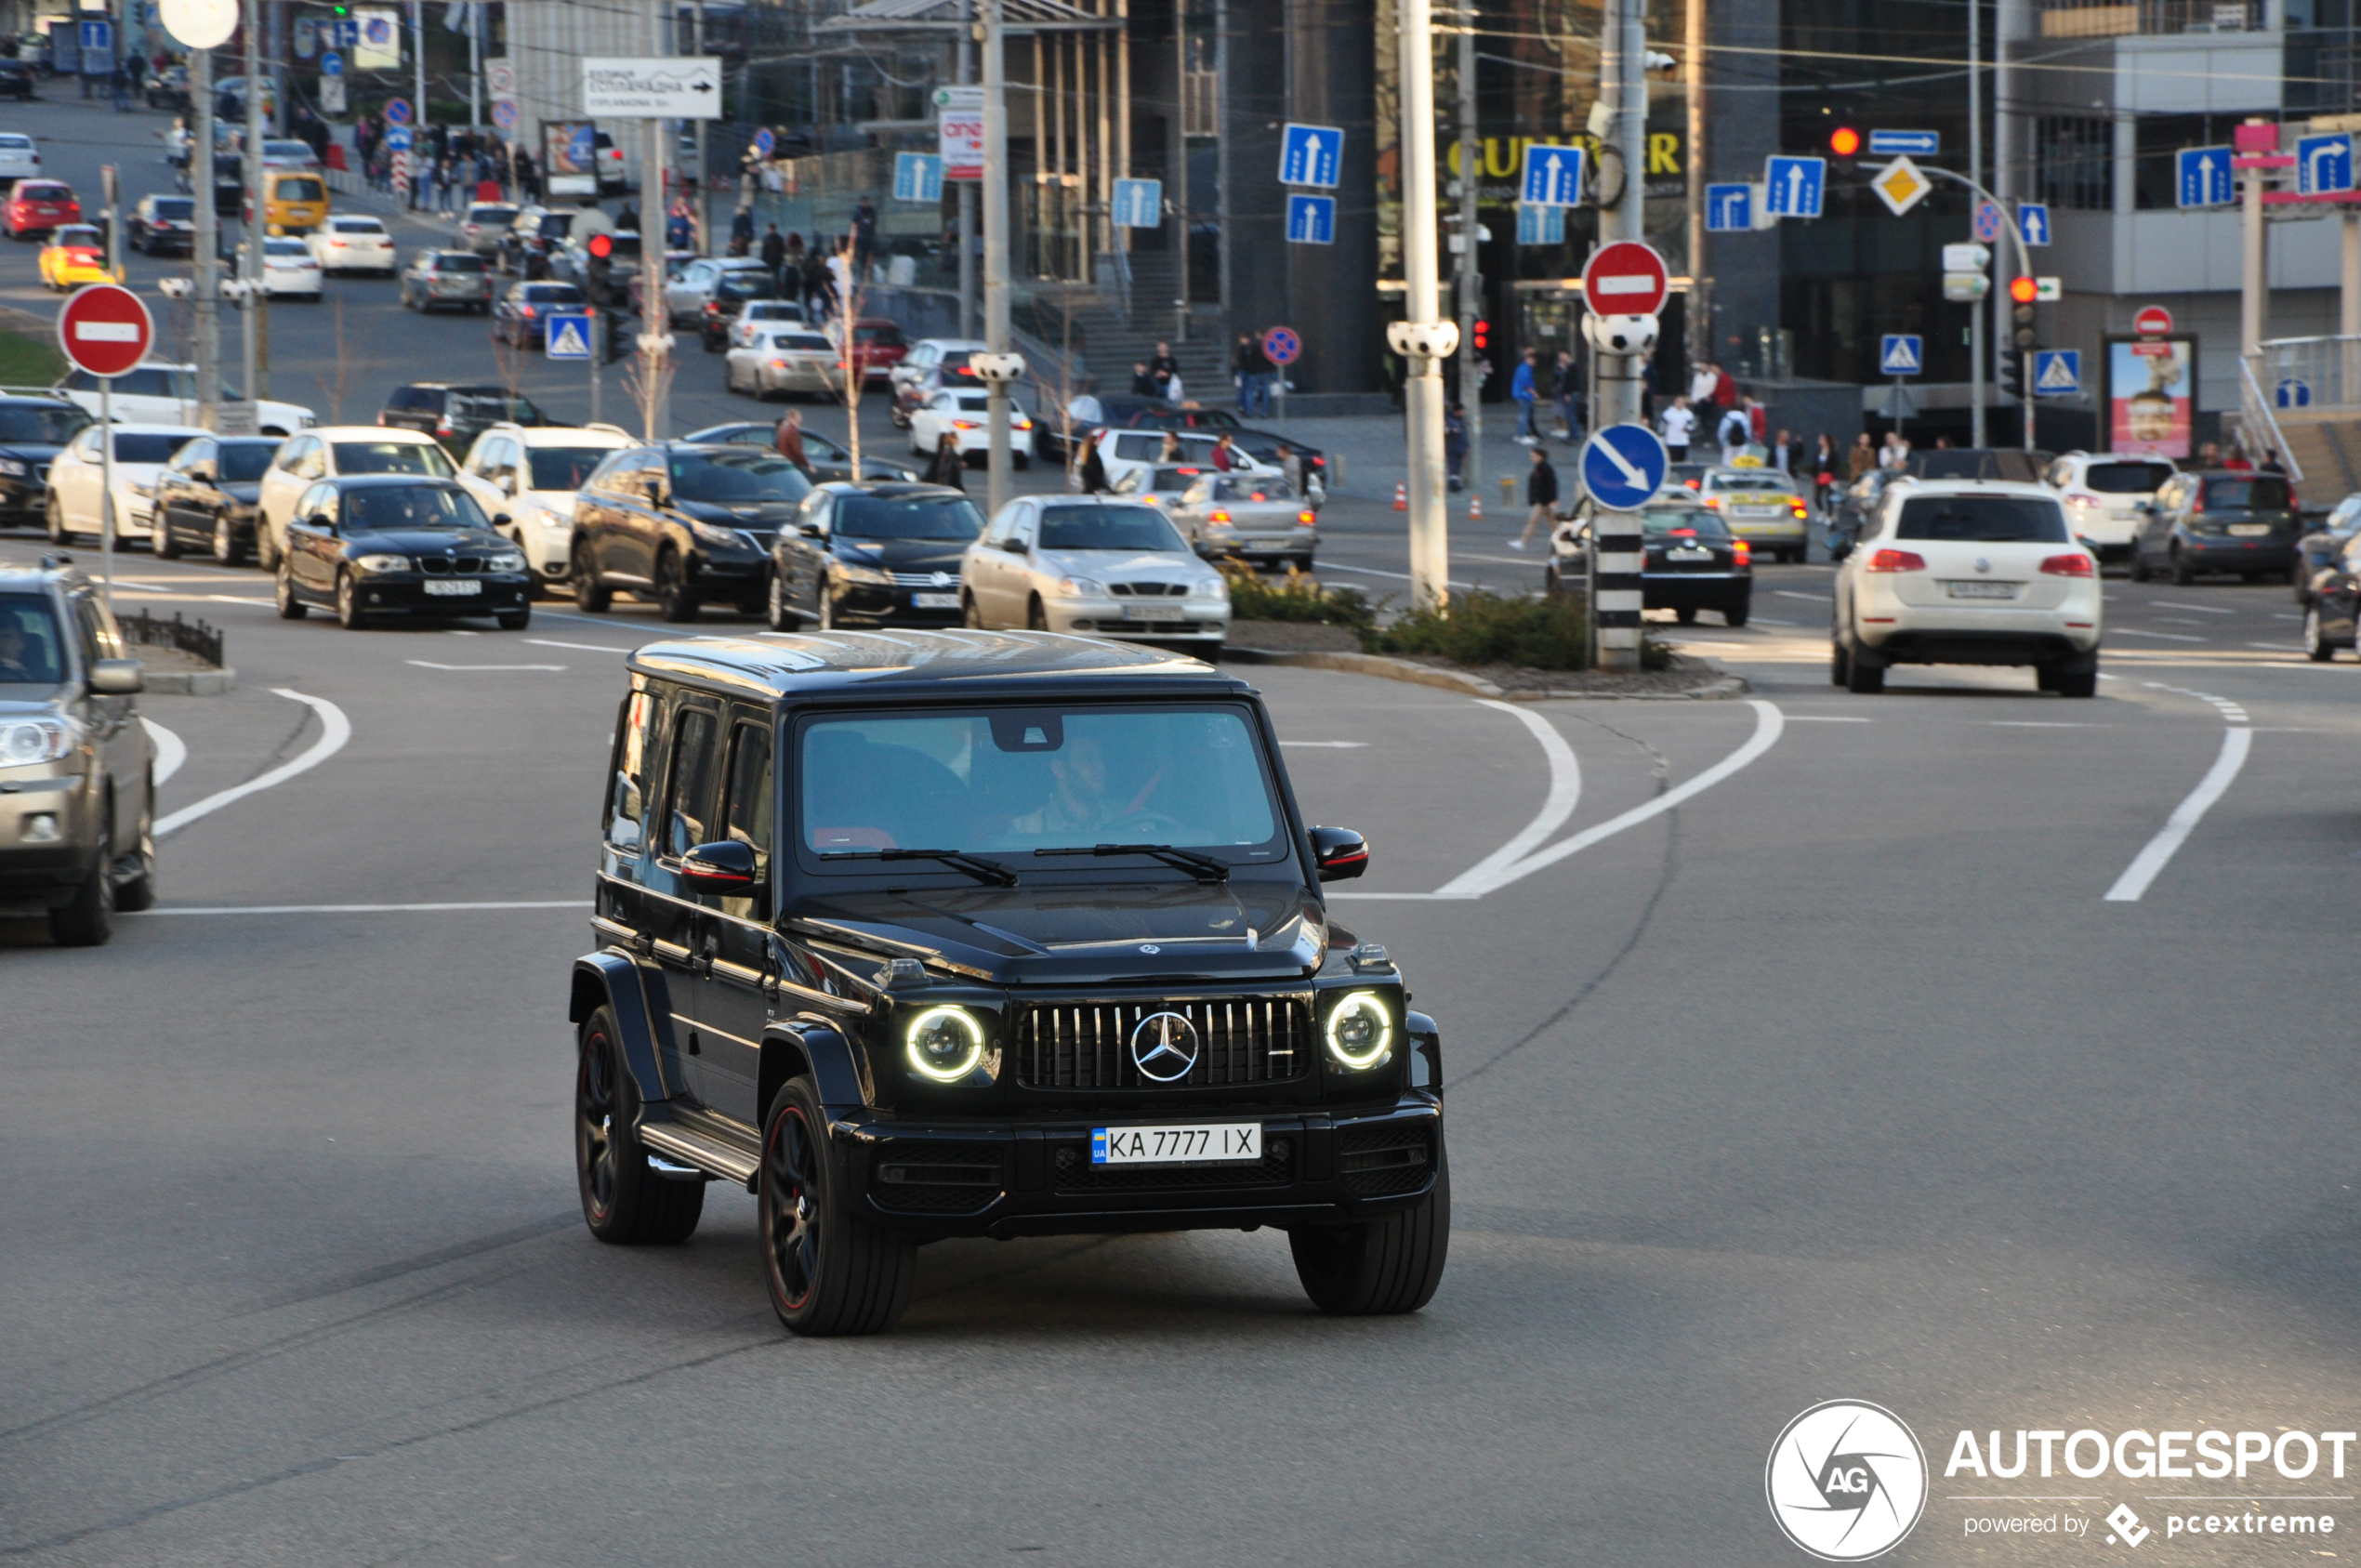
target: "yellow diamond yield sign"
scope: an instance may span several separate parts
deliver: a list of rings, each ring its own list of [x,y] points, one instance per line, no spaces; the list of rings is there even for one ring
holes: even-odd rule
[[[1870,181],[1871,187],[1894,216],[1902,216],[1932,190],[1932,181],[1919,170],[1906,155],[1896,158]]]

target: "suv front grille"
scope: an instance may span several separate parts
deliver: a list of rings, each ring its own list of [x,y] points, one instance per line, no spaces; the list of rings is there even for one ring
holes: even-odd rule
[[[1338,1173],[1350,1192],[1365,1198],[1417,1190],[1429,1179],[1431,1153],[1426,1124],[1412,1122],[1341,1128],[1337,1135],[1336,1156]]]
[[[1028,1008],[1017,1021],[1015,1053],[1020,1082],[1029,1087],[1098,1089],[1154,1089],[1260,1084],[1296,1078],[1308,1070],[1312,1048],[1309,1008],[1299,1000],[1273,998],[1239,998],[1166,1002],[1093,1002],[1046,1004]],[[1184,1077],[1162,1084],[1140,1072],[1130,1050],[1130,1036],[1143,1020],[1167,1010],[1180,1015],[1195,1029],[1198,1044],[1196,1061]]]

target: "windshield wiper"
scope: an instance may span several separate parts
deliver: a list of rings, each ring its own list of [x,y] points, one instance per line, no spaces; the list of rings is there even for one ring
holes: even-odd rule
[[[1018,883],[1017,875],[1006,866],[954,850],[916,849],[887,850],[824,852],[820,857],[823,861],[854,860],[903,861],[911,860],[934,860],[968,875],[979,881],[1003,887],[1015,887]]]
[[[1150,844],[1101,844],[1093,847],[1035,850],[1035,857],[1085,855],[1102,857],[1135,854],[1152,856],[1173,867],[1190,872],[1199,882],[1222,883],[1230,879],[1230,865],[1216,857],[1167,845]]]

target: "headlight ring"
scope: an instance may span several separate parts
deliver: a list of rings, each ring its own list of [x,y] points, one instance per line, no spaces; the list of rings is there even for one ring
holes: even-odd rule
[[[1348,994],[1329,1011],[1323,1032],[1331,1060],[1349,1070],[1363,1071],[1381,1065],[1390,1056],[1394,1027],[1391,1013],[1378,992],[1363,991]]]
[[[913,1070],[925,1079],[939,1084],[956,1084],[969,1077],[983,1063],[986,1050],[983,1028],[965,1008],[945,1005],[928,1008],[915,1016],[905,1029],[905,1057]]]

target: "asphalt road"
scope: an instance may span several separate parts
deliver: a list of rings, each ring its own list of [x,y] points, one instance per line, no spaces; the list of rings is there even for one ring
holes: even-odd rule
[[[1764,1507],[1763,1459],[1789,1417],[1824,1399],[1866,1398],[1904,1416],[1936,1467],[1926,1516],[1892,1561],[2052,1561],[2127,1549],[2094,1539],[1967,1537],[1978,1513],[2160,1514],[2157,1493],[2303,1495],[2349,1527],[2354,1481],[2010,1482],[1941,1474],[1957,1430],[2354,1428],[2361,1225],[2341,929],[2361,829],[2352,798],[2361,670],[2302,662],[2284,587],[2108,586],[2107,679],[2092,702],[2038,696],[2022,672],[1899,671],[1879,698],[1827,685],[1825,569],[1767,573],[1751,626],[1664,628],[1752,680],[1749,702],[1491,705],[1429,689],[1286,667],[1258,669],[1308,813],[1367,832],[1375,862],[1339,916],[1392,951],[1444,1031],[1457,1219],[1449,1272],[1425,1313],[1343,1323],[1310,1311],[1273,1232],[935,1245],[922,1253],[917,1302],[890,1337],[800,1343],[778,1331],[761,1293],[751,1201],[716,1190],[693,1241],[662,1251],[601,1247],[581,1227],[570,1166],[567,961],[587,947],[593,806],[627,647],[658,634],[650,612],[541,609],[526,633],[279,623],[259,573],[132,559],[121,600],[223,625],[241,686],[231,697],[142,699],[187,752],[162,801],[178,812],[309,755],[310,768],[193,820],[163,840],[159,903],[102,950],[54,950],[34,923],[0,926],[0,1555],[39,1562],[1592,1563],[1800,1563]],[[394,376],[485,363],[477,323],[418,323],[360,284],[347,316]],[[2141,1552],[2199,1564],[2317,1560],[2344,1541],[2157,1535]],[[2244,762],[2131,898],[2124,882],[2233,748]],[[274,333],[285,393],[326,312]],[[0,295],[30,294],[31,248],[0,251]],[[0,123],[135,125],[47,104]]]

